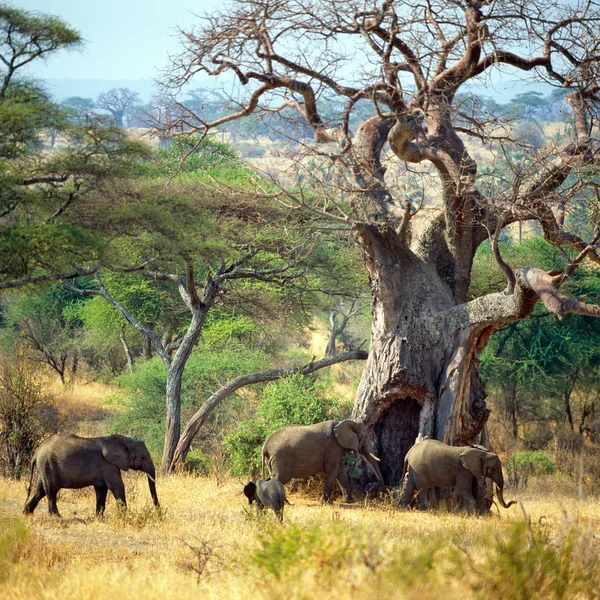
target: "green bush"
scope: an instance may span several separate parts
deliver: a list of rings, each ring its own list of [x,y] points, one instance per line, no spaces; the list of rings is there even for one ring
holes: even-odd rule
[[[134,372],[121,375],[117,380],[120,390],[111,400],[125,407],[125,412],[117,417],[113,425],[114,431],[144,440],[156,460],[160,457],[164,444],[166,408],[165,399],[167,372],[165,365],[158,357],[135,366]],[[259,350],[246,347],[232,339],[228,345],[220,349],[198,346],[191,355],[184,372],[181,397],[182,405],[182,419],[184,423],[211,395],[227,382],[240,375],[250,373],[264,369],[267,363],[267,356]],[[233,404],[230,397],[228,405]]]
[[[532,475],[551,474],[555,472],[555,464],[544,452],[538,451],[521,451],[515,455],[515,461],[518,467]]]
[[[554,473],[555,469],[555,464],[543,451],[530,451],[526,450],[519,452],[507,462],[506,467],[508,475],[508,482],[516,487],[526,487],[529,476],[535,475],[550,474]]]
[[[277,429],[292,424],[307,425],[341,417],[340,401],[330,395],[325,382],[309,378],[300,374],[291,377],[270,383],[265,388],[257,412],[256,418],[242,421],[236,431],[225,437],[224,443],[229,454],[232,471],[236,476],[249,475],[253,476],[261,471],[261,448],[266,438]]]

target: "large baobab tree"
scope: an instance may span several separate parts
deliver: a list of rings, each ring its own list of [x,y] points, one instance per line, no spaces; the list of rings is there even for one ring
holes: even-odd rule
[[[110,113],[114,121],[116,127],[124,127],[124,117],[128,109],[132,107],[140,101],[140,97],[138,93],[133,91],[128,88],[112,88],[106,92],[99,94],[96,101],[96,106],[101,109],[105,110]]]
[[[233,120],[292,107],[312,128],[315,140],[303,143],[304,152],[336,164],[337,195],[324,185],[293,189],[281,187],[281,201],[347,227],[363,251],[372,291],[372,326],[370,351],[355,401],[354,416],[368,424],[378,438],[382,469],[389,484],[399,483],[403,455],[419,433],[457,444],[480,441],[489,412],[476,358],[494,330],[528,316],[539,299],[559,318],[570,312],[600,317],[600,307],[566,296],[559,288],[584,263],[600,264],[598,222],[584,207],[598,197],[592,174],[600,164],[595,116],[600,98],[600,12],[598,3],[500,0],[429,1],[233,0],[223,11],[205,17],[197,29],[182,32],[183,52],[175,60],[168,84],[173,90],[191,82],[196,74],[235,78],[247,95],[231,113],[208,122],[181,104],[169,126],[175,132],[211,133]],[[502,126],[501,117],[464,100],[471,86],[498,80],[499,76],[529,78],[569,90],[565,98],[572,109],[575,133],[562,147],[548,146],[504,176],[503,185],[485,186],[467,139],[500,146],[510,143],[510,126]],[[535,266],[515,269],[503,261],[498,246],[499,234],[512,223],[537,221],[547,242],[564,249],[564,263],[548,273]],[[507,280],[507,290],[470,298],[469,290],[476,249],[489,240]],[[427,204],[414,185],[419,176],[436,180],[436,202]],[[576,209],[588,217],[584,225],[568,216]]]

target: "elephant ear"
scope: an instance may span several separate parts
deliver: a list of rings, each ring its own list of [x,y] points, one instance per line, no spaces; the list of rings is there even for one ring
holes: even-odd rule
[[[104,459],[118,467],[124,471],[128,471],[130,466],[130,456],[128,448],[118,436],[110,436],[102,439],[100,442]]]
[[[350,420],[343,420],[334,427],[334,434],[339,444],[344,448],[358,452],[359,448],[359,442],[358,435],[355,429],[355,423]]]
[[[462,466],[468,470],[472,474],[477,477],[480,477],[484,475],[484,465],[486,453],[476,448],[468,447],[459,456],[459,460]]]

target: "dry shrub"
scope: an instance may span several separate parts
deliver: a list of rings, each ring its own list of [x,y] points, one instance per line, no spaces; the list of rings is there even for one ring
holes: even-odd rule
[[[578,485],[580,494],[589,494],[596,496],[600,494],[600,446],[568,428],[564,427],[556,430],[550,449],[558,469],[565,474]]]
[[[0,468],[3,474],[18,479],[25,471],[39,442],[50,433],[58,431],[59,421],[58,412],[52,401],[52,396],[45,391],[45,386],[40,369],[24,351],[15,357],[0,356]]]

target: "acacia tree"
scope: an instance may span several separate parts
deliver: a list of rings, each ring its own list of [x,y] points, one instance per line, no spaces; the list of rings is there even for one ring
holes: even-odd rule
[[[22,76],[23,71],[31,62],[48,56],[62,49],[78,48],[81,44],[81,35],[57,17],[11,8],[2,3],[0,7],[0,289],[13,288],[32,283],[59,279],[68,275],[94,272],[97,267],[92,264],[80,269],[73,264],[88,258],[94,262],[102,248],[101,241],[93,229],[83,230],[79,225],[77,212],[81,203],[92,190],[100,189],[107,179],[122,176],[141,157],[148,155],[148,148],[138,141],[128,139],[121,130],[103,126],[92,119],[81,127],[72,123],[63,109],[51,101],[45,91]],[[49,129],[60,133],[64,140],[64,149],[42,152]]]
[[[296,192],[281,188],[281,201],[347,227],[363,251],[372,291],[372,326],[370,351],[354,405],[354,417],[370,425],[378,439],[384,474],[390,484],[399,483],[405,451],[420,433],[454,444],[482,441],[489,412],[485,402],[485,387],[479,375],[478,355],[494,330],[529,316],[539,299],[559,318],[570,312],[599,317],[600,307],[564,295],[558,288],[586,261],[598,263],[599,222],[568,217],[596,197],[590,176],[600,160],[593,124],[600,96],[600,13],[597,2],[504,1],[364,1],[233,0],[223,11],[205,16],[198,29],[182,32],[183,52],[175,58],[167,86],[174,90],[192,82],[195,74],[234,77],[248,93],[231,113],[209,121],[182,104],[170,112],[169,130],[208,134],[247,115],[276,114],[292,108],[312,129],[315,144],[302,146],[303,152],[331,159],[339,168],[318,184],[320,203],[308,186]],[[477,163],[465,141],[472,137],[486,144],[511,144],[498,116],[466,111],[456,95],[468,86],[508,72],[543,80],[569,91],[565,98],[574,113],[575,135],[567,146],[528,154],[529,162],[517,166],[492,194],[479,184]],[[534,265],[516,270],[502,260],[496,240],[506,227],[521,221],[537,221],[547,242],[563,249],[563,264],[549,273]],[[490,238],[496,258],[507,280],[506,291],[469,298],[474,252]],[[418,192],[418,174],[435,182],[435,199]],[[320,109],[325,104],[344,107],[335,118],[325,119]],[[337,184],[337,194],[325,192],[328,181]],[[362,118],[354,132],[348,124]]]

